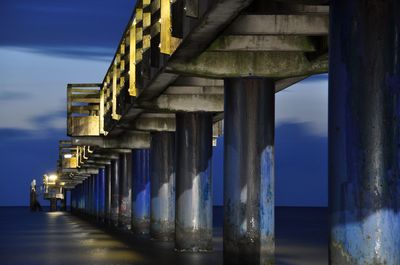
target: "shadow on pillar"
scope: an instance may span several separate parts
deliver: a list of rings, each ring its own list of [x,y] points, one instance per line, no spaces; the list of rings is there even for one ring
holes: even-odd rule
[[[104,223],[105,217],[105,168],[101,168],[99,169],[98,180],[98,220],[103,223]]]
[[[149,234],[150,218],[150,183],[149,160],[149,149],[134,149],[132,152],[132,184],[133,188],[132,201],[132,229],[134,233],[141,234]]]
[[[50,211],[53,212],[57,211],[57,199],[55,198],[51,198],[50,201]]]
[[[212,114],[204,112],[202,113],[176,113],[176,204],[175,249],[178,251],[189,251],[193,252],[202,251],[212,251],[212,203],[211,167],[212,151]]]
[[[105,212],[105,223],[109,225],[111,225],[111,199],[112,195],[111,190],[111,181],[112,173],[111,175],[112,170],[112,166],[110,165],[106,165],[105,168]]]
[[[132,172],[131,174],[132,166],[131,168],[132,162],[132,157],[131,153],[121,153],[119,156],[119,188],[120,186],[119,193],[119,216],[118,220],[119,224],[119,227],[125,230],[131,230],[131,192]]]
[[[175,133],[171,132],[154,132],[151,136],[150,165],[151,201],[151,206],[150,235],[153,239],[165,241],[170,241],[174,240],[175,234]]]
[[[112,160],[111,165],[111,193],[110,210],[110,214],[111,224],[116,227],[118,227],[119,209],[119,188],[120,190],[119,183],[119,159],[115,159],[117,160]]]
[[[399,0],[375,1],[347,0],[331,1],[330,12],[330,36],[329,111],[329,177],[331,224],[330,265],[371,265],[400,264],[400,124],[400,4]]]
[[[274,112],[275,93],[273,79],[257,78],[234,78],[225,80],[224,153],[224,230],[223,235],[224,239],[224,264],[250,265],[261,264],[266,265],[275,264],[274,221]]]

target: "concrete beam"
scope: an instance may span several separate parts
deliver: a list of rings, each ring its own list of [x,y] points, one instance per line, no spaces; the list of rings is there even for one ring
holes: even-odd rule
[[[316,59],[311,61],[301,52],[250,52],[242,51],[240,52],[205,52],[194,60],[188,63],[178,63],[172,64],[168,67],[168,71],[189,75],[205,76],[214,78],[239,77],[246,77],[251,76],[275,78],[285,78],[297,76],[311,75],[320,73],[324,73],[328,71],[328,55],[323,55]],[[202,106],[199,102],[197,105]]]
[[[217,87],[219,86],[223,88],[224,84],[222,79],[214,79],[198,77],[190,76],[179,76],[171,86],[185,86],[204,87]]]
[[[94,158],[91,157],[90,159],[86,160],[85,159],[85,164],[94,164],[105,165],[109,165],[111,164],[110,160],[106,160],[102,159]]]
[[[308,35],[306,36],[315,35],[328,35],[329,29],[329,16],[326,14],[303,14],[299,15],[241,15],[227,28],[226,33],[236,35]]]
[[[295,51],[312,52],[316,51],[315,45],[310,37],[304,36],[282,36],[248,35],[232,35],[228,36],[222,36],[217,39],[206,51]]]
[[[142,102],[141,107],[154,110],[160,110],[172,112],[222,112],[224,103],[223,95],[213,94],[200,94],[194,95],[196,94],[184,95],[186,94],[175,95],[163,94],[156,99],[152,101]]]
[[[98,169],[96,168],[78,168],[76,169],[63,169],[62,168],[61,173],[65,174],[65,173],[82,174],[96,174],[98,173]]]
[[[149,133],[134,131],[136,132],[127,132],[120,136],[115,138],[99,136],[97,137],[73,137],[72,141],[74,145],[81,145],[94,146],[105,149],[129,149],[150,148],[150,137]]]
[[[174,114],[169,114],[165,113],[161,114],[153,113],[146,113],[142,115],[134,122],[134,126],[135,130],[146,131],[154,132],[159,131],[157,132],[165,131],[174,132],[176,127],[175,116]]]
[[[106,159],[104,160],[118,159],[118,155],[110,154],[91,154],[90,157],[96,159]]]

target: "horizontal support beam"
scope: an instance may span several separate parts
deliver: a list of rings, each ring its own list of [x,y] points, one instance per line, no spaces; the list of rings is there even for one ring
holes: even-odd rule
[[[173,112],[177,112],[181,111],[186,112],[222,112],[224,104],[224,98],[222,94],[215,94],[207,95],[209,94],[199,95],[183,95],[185,94],[173,95],[163,94],[153,101],[141,102],[140,107],[149,109],[154,110],[159,110]]]
[[[100,159],[96,158],[93,157],[92,159],[92,157],[90,158],[89,159],[84,161],[85,164],[103,165],[110,165],[111,163],[111,161],[109,160]]]
[[[225,33],[235,35],[308,35],[306,36],[315,35],[328,35],[329,29],[329,16],[326,14],[304,14],[300,15],[241,15],[228,27]]]
[[[96,159],[102,159],[109,160],[118,159],[119,157],[118,155],[106,154],[108,155],[104,154],[91,154],[90,157]]]
[[[316,59],[311,61],[301,52],[205,52],[190,63],[176,63],[170,66],[168,70],[172,72],[189,75],[204,76],[218,78],[241,77],[255,76],[259,77],[280,78],[278,79],[297,76],[311,75],[321,73],[326,73],[328,70],[328,55],[323,55]]]
[[[224,85],[223,80],[221,79],[214,79],[198,77],[190,76],[179,76],[174,82],[171,86],[185,86],[204,87],[223,87]]]
[[[93,137],[73,137],[72,141],[74,145],[84,146],[93,146],[106,149],[133,149],[150,148],[150,137],[149,133],[139,132],[127,132],[122,135],[118,137],[112,138],[114,137],[97,136]]]
[[[149,114],[142,114],[139,118],[135,120],[134,124],[134,128],[137,130],[146,131],[167,131],[174,132],[176,128],[176,126],[175,115],[167,114],[163,114],[164,116]]]
[[[163,94],[174,95],[221,95],[224,93],[224,89],[223,85],[221,86],[174,86],[174,85],[168,87]]]
[[[98,174],[98,169],[96,168],[78,168],[76,169],[62,169],[61,172],[63,174],[69,173],[78,174]]]
[[[217,39],[206,51],[295,51],[312,52],[316,51],[315,45],[310,37],[304,36],[299,36],[285,35],[281,36],[269,35],[232,35],[228,36],[222,36]]]

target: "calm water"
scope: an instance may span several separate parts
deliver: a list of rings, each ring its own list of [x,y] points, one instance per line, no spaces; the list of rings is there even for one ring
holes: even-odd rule
[[[214,253],[189,254],[191,253],[173,253],[173,243],[161,243],[142,238],[138,238],[102,229],[68,213],[51,213],[47,212],[31,213],[28,208],[20,207],[0,207],[0,265],[72,265],[89,264],[98,265],[155,264],[159,265],[168,264],[186,264],[203,265],[223,264],[222,257],[222,208],[216,208],[214,215],[215,238],[214,236],[215,249]],[[328,225],[327,208],[285,208],[276,209],[277,265],[323,265],[328,264]]]

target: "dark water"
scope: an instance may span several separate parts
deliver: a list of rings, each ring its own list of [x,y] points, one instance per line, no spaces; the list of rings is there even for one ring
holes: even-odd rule
[[[173,243],[162,243],[149,240],[145,238],[133,238],[132,236],[101,229],[69,213],[53,212],[30,213],[28,208],[20,207],[0,207],[0,265],[68,265],[91,264],[96,265],[157,264],[186,264],[203,265],[223,264],[222,255],[222,208],[215,208],[214,219],[214,237],[215,251],[211,253],[194,254],[173,252]],[[277,265],[323,265],[328,264],[328,225],[327,208],[276,208],[276,225]]]

